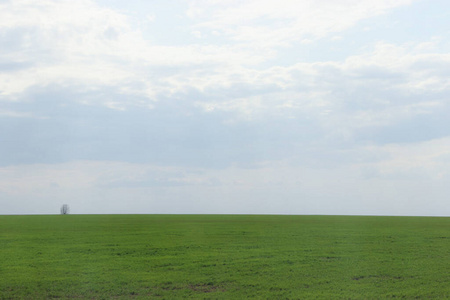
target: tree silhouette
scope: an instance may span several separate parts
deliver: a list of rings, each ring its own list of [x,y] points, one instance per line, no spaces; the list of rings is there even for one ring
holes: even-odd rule
[[[67,204],[63,204],[65,205],[62,205],[61,210],[61,214],[64,215],[69,214],[69,206]]]

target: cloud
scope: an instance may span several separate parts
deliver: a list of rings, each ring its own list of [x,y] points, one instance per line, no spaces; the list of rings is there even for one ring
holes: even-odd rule
[[[15,70],[16,72],[0,73],[0,89],[3,95],[13,97],[35,86],[45,86],[53,84],[88,86],[92,88],[99,86],[122,86],[124,92],[151,98],[157,93],[169,93],[175,88],[172,83],[180,72],[185,73],[184,78],[201,70],[209,69],[218,65],[248,63],[262,61],[260,57],[241,47],[229,46],[187,44],[179,46],[166,46],[162,44],[156,44],[144,38],[144,33],[138,28],[134,28],[128,16],[108,8],[101,7],[92,1],[43,1],[33,6],[27,1],[5,2],[0,9],[0,43],[5,45],[0,52],[0,63],[4,60],[3,69]],[[160,72],[169,74],[159,81]],[[187,67],[191,68],[187,75],[183,70]]]
[[[295,161],[305,153],[321,153],[338,161],[343,159],[328,149],[344,149],[366,144],[413,143],[446,137],[450,134],[447,119],[449,87],[445,85],[446,77],[441,75],[448,61],[447,54],[416,53],[415,48],[395,46],[383,43],[375,46],[372,52],[350,57],[342,62],[298,63],[292,66],[261,69],[243,68],[195,72],[191,69],[174,76],[163,77],[158,80],[166,83],[170,93],[157,92],[151,100],[144,94],[135,94],[141,84],[132,81],[122,86],[99,85],[92,87],[73,83],[69,85],[59,84],[32,87],[23,92],[17,100],[4,102],[1,125],[5,132],[1,138],[8,145],[2,148],[1,165],[38,162],[56,163],[74,160],[113,160],[173,165],[177,164],[220,167],[238,164],[251,166],[267,160],[291,159]],[[442,83],[438,89],[424,87],[431,77]],[[423,63],[430,55],[434,59],[430,65]]]
[[[139,29],[132,28],[128,17],[113,10],[101,7],[90,1],[82,1],[75,3],[68,1],[59,2],[47,1],[34,6],[19,2],[4,4],[0,26],[5,36],[19,36],[16,51],[4,50],[4,55],[12,56],[15,71],[0,74],[3,84],[0,88],[2,94],[10,99],[18,99],[24,94],[54,85],[77,89],[84,94],[79,101],[84,103],[101,104],[113,109],[125,109],[131,106],[154,107],[156,102],[177,99],[194,102],[206,111],[223,111],[237,113],[243,118],[252,119],[274,113],[291,116],[307,114],[321,120],[335,118],[342,122],[338,111],[358,107],[372,109],[371,117],[384,114],[379,109],[387,104],[392,96],[399,98],[401,93],[428,92],[439,89],[442,94],[449,90],[446,75],[447,54],[432,53],[417,54],[412,50],[399,46],[383,43],[378,43],[374,51],[350,57],[343,62],[298,63],[287,67],[273,66],[268,68],[254,67],[248,63],[265,60],[257,58],[260,52],[237,43],[206,45],[195,44],[170,47],[150,43]],[[408,5],[410,1],[383,1],[372,4],[349,1],[343,6],[324,1],[299,3],[290,1],[279,3],[274,8],[271,2],[239,4],[235,3],[194,1],[189,14],[201,18],[209,18],[221,26],[238,26],[243,18],[234,17],[251,11],[248,17],[249,21],[264,18],[276,20],[285,18],[289,23],[282,23],[278,26],[290,28],[291,19],[302,19],[297,16],[298,11],[307,11],[308,18],[320,20],[326,23],[323,27],[338,31],[344,30],[347,25],[335,26],[349,15],[353,16],[349,22],[354,25],[358,20],[382,13],[402,5]],[[101,94],[108,89],[115,91],[116,95],[111,97],[111,93]],[[303,26],[308,30],[319,30],[314,26]],[[338,19],[325,17],[330,14],[336,15]],[[21,33],[8,34],[20,28]],[[70,11],[70,18],[61,18]],[[37,24],[42,18],[47,21]],[[287,40],[295,40],[292,35]]]
[[[339,1],[300,1],[284,0],[275,2],[270,0],[264,1],[248,1],[244,2],[228,1],[200,1],[192,1],[188,13],[191,18],[203,20],[197,27],[208,32],[218,32],[232,40],[247,44],[251,44],[257,47],[271,47],[288,46],[306,39],[318,39],[347,29],[355,25],[358,21],[385,13],[397,7],[407,5],[413,2],[409,0],[387,1]]]
[[[0,16],[0,38],[8,47],[0,55],[7,58],[11,65],[21,66],[16,72],[0,75],[0,89],[4,95],[15,96],[34,86],[45,86],[53,84],[87,86],[91,89],[104,86],[121,86],[121,92],[125,94],[145,96],[150,105],[160,94],[169,95],[191,88],[203,91],[221,83],[225,86],[239,82],[251,82],[255,75],[257,79],[262,77],[268,82],[276,77],[268,77],[263,73],[241,66],[250,66],[263,62],[277,54],[272,51],[264,51],[250,39],[244,46],[240,43],[190,44],[174,46],[166,46],[145,40],[143,30],[134,28],[128,16],[108,8],[102,7],[91,1],[45,1],[35,5],[29,5],[25,0],[5,3]],[[259,3],[253,2],[223,7],[216,2],[191,2],[191,10],[213,10],[206,15],[226,27],[240,22],[241,18],[231,17],[245,14],[250,21],[268,15],[270,19],[302,20],[302,24],[293,27],[290,21],[279,25],[284,30],[294,30],[284,38],[293,41],[299,34],[298,30],[319,30],[320,26],[311,26],[310,21],[320,19],[327,24],[323,25],[335,31],[341,31],[351,25],[338,26],[334,23],[347,22],[347,14],[355,14],[349,23],[353,24],[359,20],[410,2],[409,1],[381,2],[373,6],[349,1],[344,7],[327,2],[295,2],[287,1],[274,5],[270,2]],[[271,22],[269,28],[263,28],[264,36],[260,39],[270,42]],[[300,11],[312,11],[311,16],[304,20],[296,15]],[[327,14],[335,14],[340,19],[328,18]],[[284,84],[281,77],[274,84]],[[282,37],[282,33],[274,32],[273,36]],[[260,30],[257,24],[250,27]],[[321,35],[315,32],[306,34]],[[272,42],[278,45],[281,41]],[[257,39],[257,34],[251,33]]]
[[[0,118],[0,125],[3,129],[2,142],[5,146],[0,151],[0,165],[28,163],[58,163],[76,160],[111,160],[169,165],[208,166],[214,168],[220,168],[234,164],[242,164],[250,166],[264,160],[273,159],[286,155],[295,148],[296,143],[316,139],[318,135],[313,132],[314,123],[306,120],[287,120],[272,118],[255,123],[229,123],[230,115],[226,112],[205,113],[194,105],[180,101],[165,101],[153,109],[142,109],[138,107],[129,107],[125,110],[106,109],[101,105],[90,105],[79,103],[85,95],[76,91],[64,89],[48,89],[40,92],[33,91],[32,97],[22,102],[10,103],[8,109],[25,116],[21,118],[13,117]],[[102,91],[99,95],[106,95],[111,102],[116,101],[117,94],[113,91]]]

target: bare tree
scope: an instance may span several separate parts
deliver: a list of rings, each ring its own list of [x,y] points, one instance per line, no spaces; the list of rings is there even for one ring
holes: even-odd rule
[[[69,206],[67,204],[63,204],[61,208],[61,214],[64,215],[69,214]]]

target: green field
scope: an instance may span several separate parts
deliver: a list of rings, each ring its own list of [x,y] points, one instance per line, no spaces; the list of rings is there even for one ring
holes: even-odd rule
[[[320,299],[435,298],[450,298],[450,218],[409,217],[309,216],[190,215],[55,215],[51,216],[0,216],[0,299],[92,298],[99,299],[155,298],[174,299],[192,298],[229,299],[255,298],[262,299]]]

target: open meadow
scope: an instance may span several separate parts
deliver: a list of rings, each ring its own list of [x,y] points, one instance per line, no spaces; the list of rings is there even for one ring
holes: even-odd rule
[[[176,299],[188,298],[239,299],[245,298],[276,299],[346,298],[357,299],[392,298],[450,298],[450,218],[414,217],[317,216],[230,215],[41,215],[37,216],[0,216],[0,299],[94,298],[99,299],[153,298]]]

